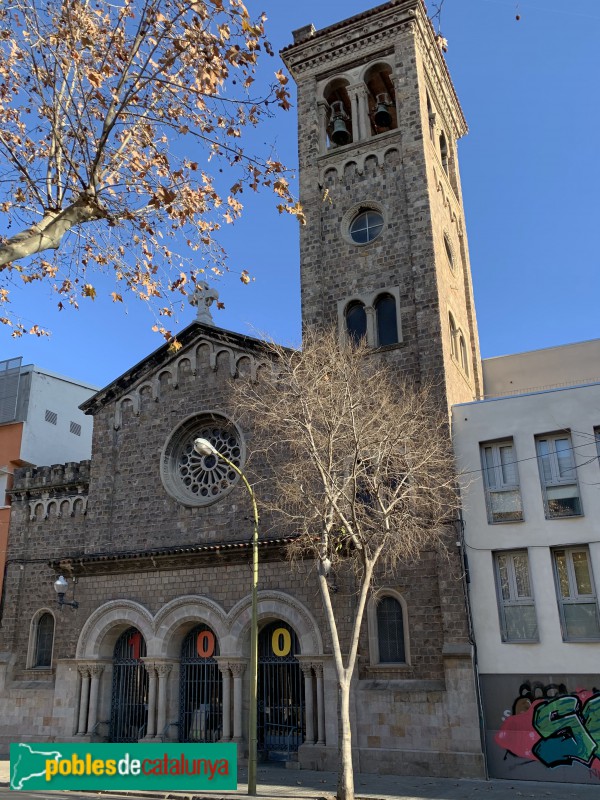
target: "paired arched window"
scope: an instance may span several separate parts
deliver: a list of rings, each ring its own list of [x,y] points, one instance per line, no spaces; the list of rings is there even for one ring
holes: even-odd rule
[[[451,356],[457,360],[466,375],[469,376],[469,362],[465,337],[461,331],[457,329],[452,313],[449,313],[449,328],[450,334]]]
[[[37,620],[35,631],[34,652],[33,656],[32,667],[37,668],[50,668],[52,664],[52,658],[54,634],[54,616],[49,612],[45,612],[41,614]]]
[[[358,91],[355,84],[356,78],[339,76],[331,80],[323,90],[324,110],[324,128],[321,132],[321,149],[343,146],[352,142],[356,139],[363,140],[398,127],[395,90],[392,68],[389,64],[380,62],[370,65],[362,77],[364,91]]]
[[[385,292],[376,296],[374,300],[367,299],[365,303],[355,299],[347,305],[344,312],[346,333],[350,341],[356,344],[364,338],[370,347],[382,347],[399,343],[400,339],[397,306],[397,299],[391,293]],[[371,322],[368,321],[371,315]]]

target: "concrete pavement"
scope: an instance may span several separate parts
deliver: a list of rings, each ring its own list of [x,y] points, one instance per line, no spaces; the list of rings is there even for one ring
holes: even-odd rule
[[[357,798],[366,798],[370,800],[513,800],[517,798],[541,800],[598,800],[600,794],[598,785],[566,784],[499,780],[483,781],[461,779],[404,777],[361,774],[355,776],[355,790]],[[336,774],[332,772],[320,772],[262,765],[258,769],[258,796],[263,800],[320,800],[335,797]],[[247,773],[242,767],[239,772],[238,791],[217,795],[203,794],[196,796],[201,799],[245,797],[247,789]],[[9,761],[0,761],[0,799],[9,798]],[[165,794],[144,792],[137,795],[131,792],[128,797],[164,798]],[[62,796],[72,798],[76,797],[75,793],[50,792],[49,797],[56,798]],[[184,798],[192,795],[188,792],[168,794],[169,798]],[[35,792],[37,798],[43,793]]]

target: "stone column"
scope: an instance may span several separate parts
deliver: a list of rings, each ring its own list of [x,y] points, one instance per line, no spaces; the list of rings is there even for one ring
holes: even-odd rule
[[[317,711],[318,733],[318,739],[317,744],[322,745],[326,745],[325,736],[325,719],[324,696],[323,669],[323,664],[319,663],[312,665],[315,672],[317,685]]]
[[[233,727],[233,740],[237,742],[242,741],[242,677],[247,664],[238,662],[230,665],[233,676],[234,689],[233,694],[233,708],[234,712]]]
[[[348,86],[347,90],[350,101],[351,109],[351,117],[352,139],[353,143],[358,143],[360,140],[360,101],[357,99],[359,95],[359,87],[355,85],[356,86]]]
[[[155,737],[156,733],[156,706],[157,680],[156,667],[154,663],[145,662],[144,665],[149,677],[148,692],[148,709],[146,733],[146,737]]]
[[[156,735],[160,736],[165,728],[166,722],[167,681],[168,677],[173,665],[171,664],[159,664],[155,666],[158,677],[158,701],[157,718]]]
[[[376,316],[375,307],[369,305],[365,307],[366,322],[367,336],[367,343],[369,347],[378,347],[378,336]]]
[[[358,120],[359,136],[361,141],[369,139],[371,135],[371,124],[369,116],[368,89],[364,83],[356,86],[356,93],[358,109]]]
[[[85,735],[87,732],[87,722],[89,702],[90,686],[90,672],[89,665],[81,663],[78,667],[78,671],[81,676],[80,701],[77,735]]]
[[[97,722],[98,702],[100,677],[104,669],[104,664],[90,664],[89,669],[91,680],[91,684],[89,698],[89,707],[87,727],[87,733],[92,736]]]
[[[231,738],[231,673],[229,663],[219,663],[219,669],[222,675],[222,684],[223,698],[222,705],[223,709],[222,730],[222,741],[229,741]]]
[[[327,102],[322,101],[318,103],[318,121],[319,129],[318,133],[319,153],[320,155],[327,153],[327,130],[329,109]]]
[[[314,744],[315,737],[314,734],[314,714],[312,664],[301,663],[301,669],[304,675],[305,693],[306,734],[305,743],[310,744]]]

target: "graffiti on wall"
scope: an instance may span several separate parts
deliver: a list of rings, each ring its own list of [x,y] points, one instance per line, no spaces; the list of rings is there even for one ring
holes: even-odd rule
[[[600,690],[595,687],[591,690],[579,689],[569,693],[565,684],[550,684],[532,683],[528,681],[520,685],[518,696],[514,699],[512,710],[506,713],[494,741],[509,754],[538,762],[549,768],[580,763],[589,768],[600,778]]]

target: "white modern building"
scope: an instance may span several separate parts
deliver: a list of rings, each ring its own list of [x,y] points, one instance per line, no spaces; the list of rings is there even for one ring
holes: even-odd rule
[[[600,771],[600,645],[600,618],[598,610],[600,579],[600,340],[483,360],[485,399],[453,406],[453,431],[457,463],[462,475],[464,543],[485,725],[488,763],[491,776],[503,778],[598,782]]]
[[[15,468],[29,465],[38,466],[90,459],[93,421],[80,410],[79,406],[96,392],[96,387],[41,369],[33,365],[22,365],[21,357],[0,361],[0,590],[2,581],[9,529],[10,509],[8,492],[12,485],[12,475]]]

